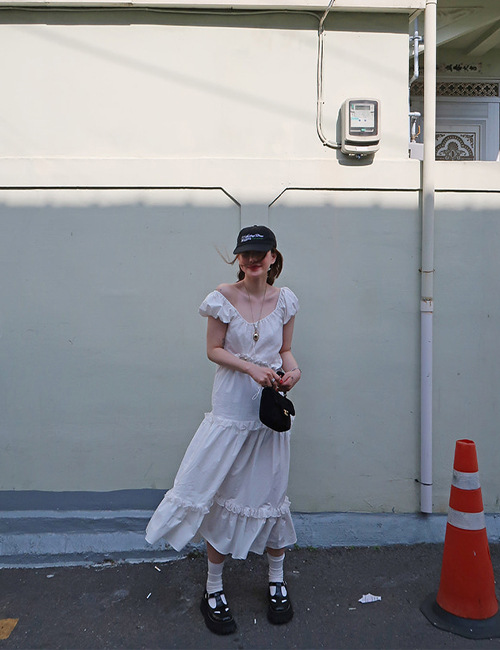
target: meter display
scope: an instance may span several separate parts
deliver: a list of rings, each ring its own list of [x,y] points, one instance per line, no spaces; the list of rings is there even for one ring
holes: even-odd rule
[[[364,133],[367,134],[371,134],[376,133],[376,105],[373,103],[366,103],[350,102],[349,111],[349,132],[351,135]]]

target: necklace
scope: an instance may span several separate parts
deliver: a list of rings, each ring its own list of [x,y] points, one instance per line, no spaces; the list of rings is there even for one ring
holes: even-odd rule
[[[254,322],[253,312],[252,307],[250,296],[245,285],[245,289],[249,302],[251,313],[252,322],[254,330],[252,337],[255,343],[259,340],[260,333],[259,332],[259,325],[262,315],[267,289],[267,282],[265,288],[263,297],[258,321]]]

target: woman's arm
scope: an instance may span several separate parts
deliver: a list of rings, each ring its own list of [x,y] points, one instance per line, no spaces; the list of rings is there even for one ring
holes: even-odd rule
[[[240,372],[247,374],[255,381],[262,386],[270,386],[273,378],[278,383],[280,378],[275,371],[270,368],[258,366],[248,361],[241,359],[224,349],[225,338],[227,330],[227,324],[208,315],[207,332],[207,355],[210,360],[219,365]]]
[[[301,372],[293,355],[291,349],[295,317],[292,317],[283,327],[283,343],[280,352],[282,360],[282,366],[285,373],[280,382],[280,388],[288,391],[301,379]]]

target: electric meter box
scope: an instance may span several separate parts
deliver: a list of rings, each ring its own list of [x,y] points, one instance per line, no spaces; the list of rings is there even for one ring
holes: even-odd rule
[[[379,124],[380,116],[380,112],[379,101],[374,99],[351,99],[346,100],[342,105],[341,110],[341,127],[342,131],[341,144],[341,150],[344,154],[361,156],[371,154],[375,152],[379,149],[380,141],[380,128]]]

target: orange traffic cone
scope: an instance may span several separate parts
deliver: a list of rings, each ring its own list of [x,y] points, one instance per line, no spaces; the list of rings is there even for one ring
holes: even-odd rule
[[[475,443],[469,440],[459,440],[456,444],[453,477],[450,495],[449,510],[445,539],[440,584],[438,593],[427,598],[421,606],[421,611],[436,627],[473,639],[500,637],[500,619],[498,603],[495,593],[495,584],[486,530]]]

